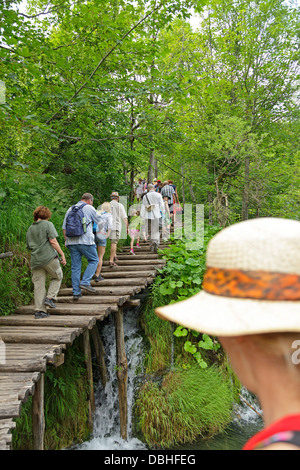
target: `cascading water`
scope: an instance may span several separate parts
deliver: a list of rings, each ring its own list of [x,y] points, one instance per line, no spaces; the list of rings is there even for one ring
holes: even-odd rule
[[[74,448],[80,450],[146,450],[147,448],[142,442],[132,436],[132,411],[134,403],[135,392],[142,376],[143,350],[143,338],[137,324],[138,314],[136,309],[127,311],[124,315],[124,326],[125,346],[128,365],[128,386],[127,390],[128,406],[128,412],[127,441],[123,440],[120,435],[119,407],[118,394],[118,385],[116,371],[116,350],[115,331],[113,319],[109,317],[106,324],[102,330],[102,337],[105,347],[108,378],[107,384],[104,390],[100,382],[95,389],[96,408],[94,419],[94,429],[92,439]],[[226,431],[208,440],[201,439],[197,442],[176,447],[177,450],[239,450],[248,438],[262,427],[261,411],[257,402],[247,390],[243,388],[241,395],[246,400],[235,407],[233,421]]]
[[[132,437],[132,410],[134,402],[134,397],[136,388],[141,372],[143,357],[143,339],[139,331],[137,323],[138,314],[135,309],[124,312],[124,327],[125,347],[128,365],[128,385],[127,389],[128,407],[128,421],[127,432],[128,440],[122,439],[120,435],[119,409],[118,392],[118,385],[116,371],[116,350],[115,331],[113,319],[109,318],[107,323],[102,330],[102,336],[106,353],[106,363],[108,376],[108,380],[104,391],[100,382],[95,389],[96,410],[94,417],[94,430],[91,440],[76,447],[76,449],[83,450],[135,450],[146,449],[145,445],[137,439]]]

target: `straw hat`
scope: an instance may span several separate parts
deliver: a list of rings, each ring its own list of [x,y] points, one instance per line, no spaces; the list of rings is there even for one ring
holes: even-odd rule
[[[119,198],[119,193],[115,191],[111,193],[110,197],[113,198]]]
[[[230,336],[261,333],[300,331],[300,222],[293,220],[274,218],[259,218],[238,223],[224,229],[215,235],[208,244],[206,259],[206,270],[203,282],[203,291],[184,301],[156,309],[156,314],[160,317],[200,332],[220,336]]]

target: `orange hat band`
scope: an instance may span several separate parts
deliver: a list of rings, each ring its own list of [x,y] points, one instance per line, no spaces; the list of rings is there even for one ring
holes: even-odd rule
[[[208,293],[222,296],[238,298],[259,299],[259,300],[292,301],[300,300],[300,276],[295,274],[288,274],[259,271],[246,271],[208,267],[205,273],[203,283],[203,289]]]

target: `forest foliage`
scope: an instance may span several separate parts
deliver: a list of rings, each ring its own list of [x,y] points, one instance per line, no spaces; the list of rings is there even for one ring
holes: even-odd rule
[[[47,205],[52,212],[52,220],[62,240],[61,224],[66,209],[88,191],[94,195],[96,206],[108,199],[112,190],[133,199],[134,182],[139,176],[172,180],[176,183],[181,203],[204,204],[205,225],[210,227],[209,233],[237,221],[255,217],[274,216],[299,219],[300,148],[299,81],[299,46],[300,24],[299,8],[296,2],[278,0],[1,0],[0,9],[0,252],[13,251],[15,256],[0,262],[0,315],[13,312],[16,303],[28,303],[32,294],[29,259],[24,239],[36,206]],[[169,251],[167,268],[155,284],[153,292],[158,297],[182,300],[200,290],[204,263],[203,252],[191,253],[177,244]],[[199,363],[197,374],[204,374],[211,355],[217,355],[216,343],[180,328],[176,330],[177,344],[184,344],[192,364]],[[177,409],[182,400],[177,388],[171,393],[167,384],[185,379],[170,374],[160,391],[152,382],[144,390],[146,399],[154,398],[165,409],[170,403]],[[146,367],[158,370],[166,366],[169,357],[162,348],[160,355],[148,355]],[[160,342],[167,349],[170,345],[170,326],[166,321],[163,331],[153,336],[152,349]],[[164,443],[170,444],[167,421],[161,430]],[[157,331],[157,319],[153,314],[146,327]],[[152,434],[156,424],[151,421],[148,431],[149,441],[158,438]],[[221,420],[224,426],[228,419],[227,407]],[[175,440],[194,439],[194,436],[178,436]],[[186,367],[188,374],[193,375],[195,367]],[[187,416],[187,409],[180,409],[181,417]],[[201,416],[198,422],[207,422],[207,416]],[[208,425],[213,432],[216,425],[214,421]],[[195,427],[195,436],[204,430]],[[178,359],[175,345],[174,362]]]
[[[177,181],[181,202],[204,203],[207,222],[223,225],[258,216],[278,216],[298,218],[299,148],[299,8],[293,3],[280,0],[150,0],[83,1],[79,0],[4,0],[0,6],[0,81],[0,172],[1,181],[0,196],[1,211],[7,209],[7,198],[22,204],[27,186],[37,187],[43,204],[43,185],[52,193],[52,209],[67,205],[88,189],[100,201],[105,200],[113,189],[132,197],[133,182],[139,176],[170,178]]]

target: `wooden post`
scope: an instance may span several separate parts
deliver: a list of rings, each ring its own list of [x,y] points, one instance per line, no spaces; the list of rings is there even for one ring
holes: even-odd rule
[[[32,412],[33,426],[33,446],[34,450],[44,450],[44,432],[45,428],[44,407],[44,373],[42,373],[39,380],[36,384],[35,392],[33,398]]]
[[[122,307],[119,307],[115,315],[115,326],[116,340],[117,370],[118,385],[119,397],[120,421],[120,434],[123,439],[127,439],[127,421],[128,417],[127,400],[127,389],[128,367],[126,355],[125,350],[124,331],[123,322],[123,311]]]
[[[83,341],[84,351],[85,363],[87,371],[87,378],[89,386],[89,424],[92,429],[93,423],[93,418],[92,416],[95,409],[94,384],[93,381],[92,360],[89,333],[89,332],[88,328],[83,331]]]
[[[97,324],[91,329],[91,334],[93,341],[95,349],[96,358],[97,364],[99,367],[102,384],[104,389],[105,389],[107,381],[107,370],[105,362],[105,351],[104,346],[99,333]]]

